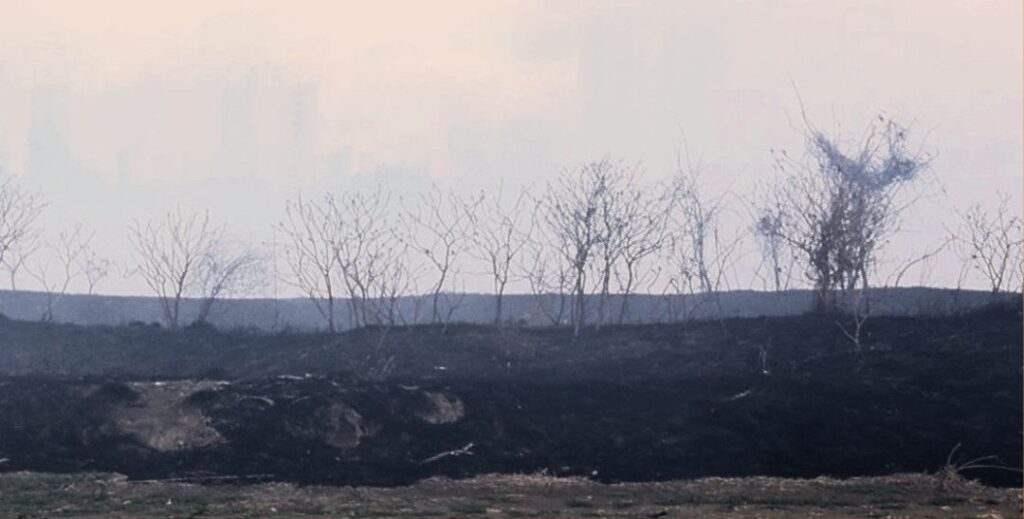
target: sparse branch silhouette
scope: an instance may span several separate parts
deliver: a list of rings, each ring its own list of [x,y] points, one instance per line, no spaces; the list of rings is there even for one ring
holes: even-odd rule
[[[93,253],[91,245],[96,231],[86,231],[81,223],[73,227],[60,232],[55,242],[43,244],[43,248],[50,254],[40,258],[34,263],[29,263],[25,268],[28,274],[35,279],[46,296],[46,305],[41,318],[45,321],[54,321],[54,306],[67,292],[71,284],[80,277],[86,277],[87,261]]]
[[[21,240],[11,246],[3,257],[2,263],[3,267],[8,273],[10,289],[13,291],[18,291],[18,274],[23,271],[29,261],[39,250],[42,246],[38,232],[34,232],[24,236]]]
[[[306,200],[300,195],[285,204],[285,220],[278,226],[286,237],[285,257],[292,274],[289,280],[312,301],[323,318],[330,333],[337,332],[335,305],[337,278],[340,274],[337,247],[345,238],[334,197],[328,194],[315,201]]]
[[[712,196],[706,193],[700,179],[700,166],[690,164],[687,157],[687,165],[677,161],[677,171],[670,189],[672,200],[670,215],[671,228],[669,253],[674,269],[669,283],[676,288],[677,295],[682,296],[681,305],[683,319],[687,319],[707,303],[714,303],[720,319],[722,312],[719,293],[727,281],[728,274],[743,238],[742,234],[727,236],[723,228],[722,217],[727,208],[728,192]],[[696,300],[687,306],[686,298],[696,295]]]
[[[619,267],[615,271],[621,302],[617,323],[623,324],[629,315],[630,307],[630,298],[641,283],[651,283],[658,274],[657,269],[649,263],[666,245],[670,235],[671,215],[677,202],[670,188],[659,183],[652,186],[635,186],[632,192],[625,196],[627,203],[623,204],[618,235],[620,255]]]
[[[490,195],[482,191],[476,196],[461,200],[459,214],[468,224],[467,237],[472,246],[468,251],[469,255],[487,265],[487,270],[492,282],[495,298],[495,310],[494,323],[500,326],[503,320],[503,296],[511,277],[514,263],[526,246],[534,223],[525,210],[529,198],[527,189],[521,190],[509,206],[503,199],[503,189],[499,188],[495,193]]]
[[[999,204],[991,211],[985,210],[980,204],[972,206],[965,212],[960,215],[959,227],[950,233],[954,249],[963,263],[978,271],[987,283],[992,294],[997,294],[1002,291],[1021,291],[1021,284],[1024,280],[1024,235],[1021,216],[1011,207],[1009,197],[1002,192],[999,196]]]
[[[797,262],[797,258],[783,240],[780,234],[782,222],[776,214],[764,213],[756,217],[753,232],[757,240],[762,259],[762,266],[767,266],[770,285],[775,292],[780,292],[791,288],[794,268]]]
[[[404,321],[399,300],[407,292],[412,281],[408,263],[407,244],[401,239],[397,226],[397,220],[392,214],[391,193],[381,187],[368,192],[354,192],[338,198],[336,209],[342,231],[341,239],[335,245],[335,253],[340,274],[349,299],[350,313],[350,324],[355,327],[368,325],[391,326]]]
[[[103,280],[107,278],[114,265],[110,259],[100,256],[99,252],[91,244],[91,239],[89,246],[84,250],[78,261],[87,284],[87,294],[91,295],[95,294],[96,289]]]
[[[525,247],[517,262],[517,276],[526,281],[533,298],[533,307],[542,314],[550,325],[557,326],[564,324],[568,295],[570,291],[570,267],[558,253],[548,235],[549,230],[546,225],[531,225],[525,238]],[[534,201],[534,215],[541,214],[543,210],[542,201]]]
[[[592,267],[596,250],[603,239],[600,218],[601,197],[616,174],[616,167],[607,159],[583,165],[575,171],[565,169],[558,179],[548,184],[546,192],[541,199],[542,220],[548,228],[548,236],[552,241],[553,248],[568,267],[571,288],[570,321],[573,327],[574,337],[578,337],[586,321],[586,298],[588,291],[588,272]]]
[[[242,296],[256,291],[265,279],[265,260],[256,253],[243,247],[230,248],[224,243],[218,243],[211,247],[201,260],[197,284],[200,300],[194,323],[207,324],[216,301],[222,298]]]
[[[814,288],[816,309],[834,315],[867,311],[867,290],[882,248],[898,227],[899,216],[907,203],[901,195],[929,160],[908,150],[906,128],[880,117],[853,147],[806,124],[806,157],[794,160],[782,150],[773,154],[781,179],[755,195],[754,223],[731,227],[736,196],[730,191],[713,194],[700,179],[700,166],[677,158],[675,174],[666,182],[645,182],[640,167],[602,158],[562,172],[535,195],[524,189],[507,199],[501,190],[464,196],[435,185],[403,202],[384,188],[324,195],[310,200],[299,195],[285,204],[285,219],[274,228],[284,234],[287,281],[311,300],[329,333],[344,328],[477,320],[480,311],[461,312],[467,279],[487,277],[493,299],[492,322],[499,325],[511,319],[571,326],[575,337],[585,328],[645,320],[692,321],[706,305],[716,309],[719,319],[727,314],[720,292],[736,287],[747,236],[757,237],[762,261],[754,274],[777,293],[791,286],[790,272],[799,262]],[[206,322],[217,299],[250,291],[248,285],[263,277],[259,255],[243,247],[226,253],[223,227],[214,227],[207,217],[175,211],[157,222],[134,223],[128,235],[139,259],[134,269],[158,297],[168,327],[179,328],[182,297],[197,296],[196,321]],[[1007,271],[1020,263],[1012,258],[1019,239],[1000,258],[985,262],[986,254],[969,257],[983,269],[995,268],[996,291],[1018,283],[1021,276]],[[111,265],[88,248],[75,263],[91,294]],[[507,291],[518,283],[534,296],[532,307],[509,315]],[[31,254],[31,233],[25,232],[4,262],[13,277],[24,262],[13,250]],[[973,227],[995,226],[972,207]],[[896,280],[928,257],[898,266]],[[648,307],[634,316],[636,302]],[[638,298],[645,291],[661,299]],[[1005,225],[1019,225],[1019,216]],[[972,240],[961,237],[963,248]]]
[[[7,269],[10,274],[12,290],[15,289],[14,281],[18,270],[22,268],[27,260],[38,247],[37,239],[40,231],[35,225],[39,217],[48,204],[39,192],[25,188],[15,178],[3,175],[0,179],[0,261]]]
[[[143,223],[137,220],[130,225],[128,237],[136,253],[136,264],[134,270],[158,297],[167,326],[174,331],[181,326],[181,300],[190,291],[195,289],[203,275],[204,262],[220,245],[225,229],[211,224],[208,212],[198,213],[184,212],[178,208],[166,213],[162,218]]]
[[[406,241],[413,252],[424,260],[433,280],[430,290],[431,308],[431,323],[448,322],[460,300],[456,293],[459,279],[458,260],[469,248],[469,223],[459,217],[464,204],[452,190],[444,190],[433,184],[430,189],[420,195],[411,205],[404,208],[402,225]]]
[[[286,205],[286,221],[280,225],[289,242],[285,252],[292,275],[290,282],[300,289],[313,301],[331,333],[338,331],[336,302],[341,296],[347,299],[349,326],[391,326],[405,321],[401,306],[401,297],[408,292],[414,281],[414,272],[408,261],[408,245],[399,232],[399,222],[392,214],[391,193],[381,187],[371,191],[346,193],[336,196],[328,194],[316,202],[297,197]]]

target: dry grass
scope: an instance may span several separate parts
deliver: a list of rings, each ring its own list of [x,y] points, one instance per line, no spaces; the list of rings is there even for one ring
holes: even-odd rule
[[[0,517],[130,518],[185,517],[243,518],[404,517],[477,517],[500,518],[529,517],[690,517],[727,518],[752,517],[775,518],[819,517],[832,518],[1008,518],[1021,516],[1021,489],[997,489],[969,483],[944,488],[941,475],[901,475],[873,478],[795,480],[774,478],[709,478],[690,481],[604,485],[577,478],[555,478],[543,475],[488,475],[469,480],[429,479],[408,487],[390,488],[352,487],[303,487],[282,483],[201,486],[175,482],[137,482],[112,474],[53,475],[33,473],[0,474]]]

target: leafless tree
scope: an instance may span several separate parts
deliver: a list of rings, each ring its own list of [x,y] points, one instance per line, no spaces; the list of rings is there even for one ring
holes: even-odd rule
[[[395,217],[390,192],[378,186],[374,191],[345,193],[338,196],[327,194],[320,201],[310,202],[300,197],[286,205],[287,220],[280,227],[291,243],[285,253],[293,275],[293,282],[313,300],[332,333],[338,330],[336,300],[346,296],[350,326],[390,326],[404,322],[400,300],[413,284],[415,271],[408,263],[408,244],[399,233],[399,223]]]
[[[792,282],[793,272],[797,259],[780,235],[782,223],[775,214],[761,214],[756,219],[754,227],[754,234],[757,239],[762,260],[761,266],[768,269],[772,290],[779,292],[789,289]]]
[[[586,299],[588,291],[588,271],[593,268],[594,255],[603,237],[600,210],[602,194],[617,173],[615,167],[608,159],[586,164],[574,171],[566,171],[556,180],[548,185],[542,201],[542,218],[553,246],[562,260],[567,264],[571,283],[570,320],[573,326],[574,337],[578,337],[586,318]]]
[[[15,275],[38,245],[33,243],[38,236],[39,231],[36,226],[37,220],[47,204],[38,192],[26,189],[13,177],[3,175],[0,179],[0,264],[4,264],[10,273],[12,281],[12,290],[15,290],[14,281]],[[8,258],[9,253],[13,253],[14,258]]]
[[[688,241],[678,234],[670,236],[665,252],[665,261],[670,267],[669,272],[662,296],[666,305],[667,319],[670,323],[677,321],[686,324],[700,310],[702,301],[693,299],[700,294],[699,282],[690,261]]]
[[[613,165],[607,172],[601,172],[601,186],[595,195],[597,204],[597,238],[594,248],[592,267],[593,274],[597,280],[598,307],[594,325],[598,328],[607,321],[612,290],[611,282],[622,257],[628,230],[628,220],[636,216],[641,202],[641,193],[638,184],[638,168],[625,168]]]
[[[863,349],[862,338],[863,328],[871,314],[870,305],[867,300],[870,296],[865,285],[859,290],[854,290],[847,293],[849,299],[847,303],[849,312],[849,320],[852,322],[848,325],[841,320],[836,319],[835,323],[843,334],[852,342],[856,351],[859,352]]]
[[[518,277],[526,281],[532,294],[535,308],[555,327],[564,324],[568,295],[571,291],[570,272],[569,264],[561,259],[560,255],[552,244],[554,240],[549,239],[545,234],[546,229],[542,226],[531,226],[525,239],[525,247],[517,262]],[[542,209],[541,204],[537,203],[537,215]]]
[[[671,190],[642,183],[637,167],[625,167],[606,159],[586,164],[574,171],[566,171],[554,182],[549,185],[539,204],[540,219],[544,228],[540,233],[556,253],[562,264],[560,268],[547,265],[534,246],[533,257],[536,271],[530,280],[535,290],[539,285],[549,290],[554,280],[558,286],[568,281],[570,293],[570,319],[577,337],[587,318],[586,300],[591,290],[596,293],[598,305],[595,326],[612,321],[611,307],[612,295],[617,292],[621,302],[617,317],[619,323],[624,320],[629,308],[629,297],[645,276],[639,266],[662,248],[666,243],[672,205],[675,201]],[[540,276],[543,271],[547,278]]]
[[[599,326],[611,321],[611,305],[613,293],[617,295],[620,302],[617,319],[620,323],[624,320],[629,308],[629,298],[638,283],[643,282],[647,276],[639,268],[642,262],[660,250],[666,242],[671,213],[675,200],[669,186],[645,184],[642,180],[637,167],[616,166],[607,171],[603,179],[604,184],[597,195],[598,209],[598,238],[594,248],[593,272],[597,280],[598,308],[595,325]],[[614,279],[616,286],[611,285]]]
[[[101,257],[97,251],[92,247],[90,242],[90,246],[85,250],[80,260],[80,265],[87,284],[87,294],[93,295],[100,282],[108,276],[113,266],[112,261],[107,258]]]
[[[808,124],[805,134],[809,160],[793,160],[783,151],[775,153],[776,166],[784,176],[783,181],[775,184],[761,204],[758,219],[773,222],[765,230],[799,253],[806,265],[806,274],[815,287],[817,308],[830,314],[837,309],[837,294],[866,288],[880,247],[896,227],[899,215],[906,206],[899,196],[903,187],[915,179],[928,160],[908,149],[906,129],[892,120],[880,117],[868,129],[864,138],[852,153],[841,149],[837,139],[830,138]],[[857,298],[858,307],[865,302]]]
[[[265,276],[264,263],[263,258],[251,250],[232,250],[224,243],[213,244],[201,259],[197,272],[197,287],[200,298],[198,309],[194,323],[207,323],[215,303],[222,298],[249,294],[260,287]]]
[[[1024,240],[1021,216],[1011,208],[1009,197],[1005,194],[999,194],[1000,201],[993,212],[988,212],[979,204],[973,206],[961,215],[959,228],[951,233],[951,240],[957,253],[965,265],[969,265],[979,272],[988,283],[991,294],[997,294],[1002,291],[1020,291],[1024,275],[1024,255],[1022,251]]]
[[[391,193],[379,187],[375,191],[349,193],[340,198],[336,207],[342,230],[341,239],[336,245],[335,253],[342,280],[349,296],[352,326],[376,325],[381,326],[398,324],[403,318],[400,305],[402,295],[408,290],[412,281],[412,272],[408,264],[408,246],[399,233],[396,219],[392,215]]]
[[[337,247],[345,238],[334,197],[328,194],[316,201],[305,200],[301,195],[287,202],[285,207],[286,219],[278,226],[287,239],[285,254],[292,276],[289,281],[305,293],[314,304],[326,323],[330,333],[337,332],[335,302],[338,293],[337,278],[340,274]]]
[[[744,236],[740,232],[730,236],[723,228],[722,218],[727,208],[728,192],[713,196],[707,194],[700,180],[700,166],[691,164],[687,156],[685,170],[682,163],[678,164],[671,191],[673,199],[671,218],[671,236],[668,249],[674,270],[668,281],[680,299],[682,316],[685,321],[707,303],[714,303],[721,319],[722,313],[719,296],[721,290],[726,287],[730,270],[733,266]],[[687,300],[690,296],[694,298],[693,303],[687,307]]]
[[[129,239],[136,253],[135,273],[139,274],[159,299],[167,326],[174,331],[180,327],[180,302],[189,290],[194,289],[199,280],[204,261],[221,242],[224,228],[211,225],[208,212],[198,213],[186,213],[179,208],[168,212],[163,218],[142,223],[137,220],[129,228]]]
[[[597,295],[597,311],[594,325],[598,328],[607,321],[608,311],[612,290],[611,283],[622,255],[622,247],[625,240],[625,221],[634,206],[638,204],[639,191],[636,187],[637,179],[637,168],[628,169],[605,160],[589,164],[588,174],[592,176],[592,200],[588,202],[595,205],[592,239],[593,243],[587,262],[587,269],[596,281],[594,289]],[[578,266],[574,261],[574,269]]]
[[[532,224],[532,220],[526,221],[528,216],[524,210],[528,201],[528,190],[522,189],[511,205],[505,205],[503,198],[503,188],[491,196],[482,191],[478,196],[462,201],[460,217],[468,224],[467,238],[472,245],[467,254],[478,260],[486,263],[495,294],[495,309],[494,324],[501,325],[503,318],[503,296],[513,270],[513,264],[526,245],[531,229],[523,228]]]
[[[374,285],[376,296],[374,300],[374,309],[372,313],[374,321],[381,328],[409,323],[402,307],[402,298],[413,291],[415,274],[411,271],[408,262],[408,250],[404,243],[392,233],[392,237],[381,251],[381,266]]]
[[[672,195],[671,189],[658,183],[653,186],[645,186],[628,198],[632,201],[624,207],[620,229],[618,233],[621,267],[616,272],[621,300],[618,322],[623,323],[628,315],[630,298],[638,284],[645,282],[651,283],[660,272],[657,268],[642,268],[647,260],[655,256],[665,247],[669,239],[669,230],[672,213],[676,200]]]
[[[21,240],[11,246],[3,256],[3,267],[7,272],[9,277],[10,287],[12,291],[18,290],[17,285],[18,274],[25,268],[30,258],[34,256],[42,246],[38,232],[34,232],[24,236]]]
[[[430,289],[431,299],[431,321],[435,323],[445,321],[451,314],[456,300],[452,298],[458,277],[457,263],[460,256],[468,249],[467,224],[459,218],[461,204],[458,197],[451,191],[443,191],[434,184],[427,192],[421,194],[417,203],[405,209],[402,226],[406,232],[405,238],[412,251],[424,258],[433,276],[434,281]],[[443,314],[442,307],[448,307]]]
[[[52,321],[54,317],[53,307],[67,292],[71,284],[77,279],[85,276],[85,259],[91,250],[91,242],[95,233],[85,231],[82,225],[78,224],[74,227],[60,232],[55,243],[44,244],[50,254],[25,267],[28,274],[38,282],[46,297],[46,307],[42,316],[43,321]]]
[[[890,275],[886,281],[885,286],[895,288],[899,287],[906,274],[914,267],[920,265],[925,265],[929,262],[949,246],[950,240],[943,240],[943,241],[936,246],[928,249],[923,253],[910,258],[897,265],[896,269]]]

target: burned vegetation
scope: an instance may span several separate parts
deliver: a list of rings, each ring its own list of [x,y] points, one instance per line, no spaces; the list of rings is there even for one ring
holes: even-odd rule
[[[136,254],[134,271],[156,295],[149,302],[163,323],[112,325],[62,323],[60,303],[72,279],[88,277],[90,293],[105,271],[82,228],[62,235],[63,282],[47,282],[41,321],[0,320],[0,472],[115,473],[137,480],[177,483],[236,483],[429,487],[439,477],[470,479],[469,490],[492,474],[591,488],[598,483],[659,482],[710,477],[851,478],[917,473],[885,480],[919,490],[924,477],[948,496],[952,486],[978,499],[987,494],[965,477],[1000,486],[1021,486],[1022,349],[1019,221],[1004,202],[995,218],[974,207],[946,244],[900,265],[892,280],[879,282],[880,249],[898,232],[901,214],[915,199],[905,195],[930,160],[909,150],[906,128],[881,117],[860,145],[848,150],[807,124],[807,159],[776,158],[783,181],[760,191],[744,233],[725,231],[730,194],[709,195],[690,161],[668,182],[645,183],[637,168],[605,159],[564,171],[540,192],[521,191],[509,206],[500,193],[466,197],[435,186],[412,202],[396,202],[386,189],[290,200],[279,225],[286,274],[269,273],[262,253],[236,243],[206,213],[168,212],[163,218],[132,224],[129,236]],[[306,328],[261,327],[217,328],[215,314],[267,280],[284,280],[305,297]],[[966,270],[979,270],[992,284],[990,293],[899,288],[901,278],[952,243]],[[733,291],[744,237],[757,240],[763,293]],[[12,276],[24,259],[27,227],[0,233],[0,262],[11,261]],[[35,197],[0,185],[0,195],[33,220],[44,207]],[[465,293],[468,262],[474,260],[493,289],[493,297]],[[488,513],[491,508],[459,502],[460,513]],[[574,497],[567,508],[594,508],[594,502]],[[17,475],[0,478],[0,485],[28,485]],[[740,316],[735,301],[760,299]],[[529,293],[507,294],[511,282],[528,287]],[[128,491],[121,479],[97,483]],[[993,503],[1004,507],[1005,495],[992,491]],[[802,269],[804,291],[792,290]],[[777,484],[756,478],[754,488]],[[862,503],[832,488],[852,505]]]
[[[490,326],[432,325],[395,329],[384,344],[371,327],[339,334],[249,335],[200,329],[183,332],[8,322],[0,330],[0,369],[4,374],[0,404],[0,451],[5,471],[112,471],[138,478],[226,478],[365,485],[398,485],[437,475],[464,477],[497,472],[582,476],[606,482],[728,476],[842,477],[940,471],[957,444],[956,463],[991,454],[1009,469],[1020,451],[1021,307],[1010,303],[952,317],[878,317],[866,324],[864,347],[855,350],[823,315],[726,320],[674,325],[613,325],[575,337],[572,329],[507,329]],[[1020,485],[1020,472],[990,469],[967,470],[967,475],[993,484]],[[52,365],[33,352],[44,337],[67,364]]]

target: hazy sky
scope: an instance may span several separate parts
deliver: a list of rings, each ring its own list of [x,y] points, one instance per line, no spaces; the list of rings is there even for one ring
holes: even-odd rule
[[[756,181],[771,174],[770,148],[802,148],[790,119],[799,113],[798,91],[813,121],[854,139],[879,111],[908,123],[925,150],[935,155],[930,172],[935,186],[907,221],[907,233],[888,256],[908,257],[940,239],[953,209],[994,201],[998,191],[1010,193],[1019,212],[1022,183],[1023,5],[1018,1],[761,1],[757,2],[603,1],[270,2],[190,0],[173,2],[0,0],[0,170],[41,187],[52,203],[44,222],[50,231],[77,220],[99,229],[98,242],[117,261],[129,261],[125,227],[132,218],[146,218],[175,206],[206,208],[246,240],[269,240],[271,225],[282,218],[283,200],[299,191],[338,190],[382,182],[403,191],[432,183],[483,187],[544,181],[563,168],[604,156],[642,163],[650,179],[669,175],[684,134],[712,186],[746,194]],[[114,278],[104,283],[103,291],[128,294],[144,290],[139,280]],[[932,284],[952,285],[957,268],[950,259],[935,267]]]

